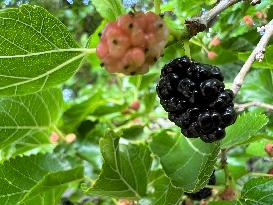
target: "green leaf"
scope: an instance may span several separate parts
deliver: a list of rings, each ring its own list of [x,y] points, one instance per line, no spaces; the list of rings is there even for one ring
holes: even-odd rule
[[[139,89],[137,90],[144,90],[146,89],[154,83],[158,77],[158,73],[154,73],[153,72],[149,73],[145,75],[140,77],[141,76],[130,76],[129,78],[129,82],[133,84],[134,85]],[[141,78],[141,80],[138,79]]]
[[[102,164],[101,160],[101,156],[100,151],[98,146],[85,141],[84,141],[80,143],[77,143],[77,147],[75,149],[77,154],[76,155],[85,160],[91,165],[92,171],[88,171],[88,176],[92,177],[94,176],[90,176],[93,174],[93,169],[96,173],[99,172]]]
[[[100,175],[92,187],[89,191],[94,194],[119,198],[139,198],[145,195],[147,187],[147,182],[152,160],[149,149],[146,144],[129,144],[127,145],[119,144],[119,138],[116,137],[114,133],[110,133],[103,138],[102,138],[100,142],[100,146],[104,161]]]
[[[89,37],[88,42],[86,47],[89,48],[95,48],[99,42],[100,40],[99,32],[100,34],[107,23],[106,21],[102,21],[101,23],[92,35]]]
[[[108,20],[113,20],[117,19],[117,17],[125,13],[125,10],[120,0],[92,0],[92,3],[95,7],[102,17]]]
[[[9,161],[4,162],[0,167],[0,187],[5,187],[4,189],[0,189],[0,204],[12,205],[17,204],[24,204],[24,202],[30,200],[34,197],[43,194],[43,193],[59,187],[63,187],[64,184],[83,178],[83,167],[81,166],[74,167],[67,161],[58,157],[51,155],[33,155],[29,157],[18,157]]]
[[[39,132],[35,133],[36,134],[26,136],[26,137],[16,141],[10,145],[5,147],[6,148],[1,149],[1,154],[0,161],[9,160],[7,159],[13,158],[19,155],[30,155],[38,153],[47,153],[52,151],[55,147],[55,145],[50,143],[49,139],[49,135],[43,134]]]
[[[89,48],[96,48],[100,40],[99,33],[102,32],[102,31],[106,24],[106,22],[105,20],[101,22],[101,23],[92,35],[89,37],[88,42],[86,47]],[[97,53],[93,53],[93,54],[88,55],[88,59],[90,64],[91,64],[92,68],[99,68],[101,67],[100,64],[101,63],[99,59],[96,54]]]
[[[264,139],[262,139],[256,142],[251,143],[246,149],[246,153],[253,156],[265,157],[269,155],[265,152],[265,145],[271,143],[272,141]]]
[[[240,91],[240,96],[244,102],[255,101],[263,102],[271,104],[273,103],[273,71],[271,70],[257,70],[252,72],[247,75],[246,80],[242,87]]]
[[[244,205],[268,205],[272,204],[273,190],[273,177],[269,177],[265,178],[255,178],[250,180],[245,184],[241,193],[241,196],[237,203],[237,205],[243,204]]]
[[[130,124],[126,124],[118,128],[116,131],[120,133],[121,135],[120,137],[128,139],[135,139],[139,137],[143,134],[144,130],[144,127],[145,126],[132,123],[128,123]]]
[[[204,143],[199,139],[195,139],[191,140],[187,138],[180,134],[168,134],[168,131],[164,131],[155,135],[150,145],[153,153],[159,156],[161,164],[165,172],[175,186],[183,188],[185,192],[195,192],[199,190],[204,187],[207,183],[213,171],[217,156],[219,152],[219,143]]]
[[[192,2],[188,0],[176,0],[176,4],[174,5],[176,5],[177,13],[182,16],[183,13],[187,13],[187,15],[191,16],[197,13],[201,12],[202,7],[201,6],[203,2],[204,4],[204,1],[197,0],[193,5]]]
[[[86,100],[80,103],[76,104],[71,107],[66,111],[65,112],[63,116],[64,122],[64,128],[67,132],[71,132],[72,131],[79,126],[79,125],[88,115],[92,113],[100,106],[106,103],[106,100],[102,98],[102,93],[103,92],[99,91],[97,92]]]
[[[23,5],[18,8],[5,9],[0,11],[0,45],[1,43],[0,56],[1,63],[0,72],[0,95],[18,95],[27,94],[39,91],[46,88],[52,87],[64,82],[74,74],[87,51],[86,49],[79,49],[77,44],[72,37],[65,26],[57,19],[44,9],[37,6]]]
[[[140,205],[177,205],[181,203],[183,195],[183,191],[181,188],[177,188],[172,185],[169,178],[166,176],[163,170],[157,170],[151,172],[149,177],[148,192],[147,197],[144,198],[139,201]]]
[[[48,137],[51,126],[53,126],[59,118],[62,111],[62,107],[63,101],[62,94],[59,89],[52,89],[29,95],[24,96],[10,97],[6,97],[0,98],[0,142],[1,140],[0,149],[20,140],[28,138],[39,138]]]
[[[273,69],[273,45],[271,45],[266,48],[265,56],[262,62],[259,62],[257,61],[252,64],[252,66],[258,68]],[[246,61],[251,54],[251,52],[247,52],[243,53],[239,53],[238,56],[240,60],[242,60]]]
[[[232,176],[234,180],[236,180],[240,178],[246,174],[248,173],[248,171],[246,163],[246,159],[243,157],[241,158],[237,156],[238,157],[228,157],[228,166],[230,173]]]
[[[177,41],[179,42],[174,43],[171,45],[170,45],[164,49],[164,56],[159,59],[159,66],[162,67],[167,63],[168,63],[174,59],[174,58],[178,58],[185,55],[185,51],[183,47],[182,45],[181,47],[181,42]],[[159,74],[157,74],[157,79],[159,76]],[[180,33],[179,34],[180,36]]]
[[[68,186],[61,186],[55,189],[52,189],[48,191],[41,193],[38,195],[25,202],[21,203],[23,205],[59,205],[59,203],[63,194],[67,187]]]
[[[248,141],[251,137],[253,135],[256,133],[263,127],[268,123],[268,118],[265,116],[267,115],[254,113],[248,112],[250,113],[245,113],[241,114],[233,125],[228,127],[226,130],[226,136],[222,141],[221,146],[222,148],[226,148],[242,144]]]

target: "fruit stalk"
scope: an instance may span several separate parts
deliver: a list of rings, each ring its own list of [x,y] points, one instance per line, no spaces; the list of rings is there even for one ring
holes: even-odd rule
[[[160,9],[161,0],[154,0],[155,13],[158,15],[161,13],[161,7]]]
[[[221,152],[221,157],[220,164],[221,162],[221,167],[224,171],[225,175],[225,186],[227,187],[231,187],[232,183],[232,178],[229,171],[228,167],[227,158],[227,149],[222,149]]]

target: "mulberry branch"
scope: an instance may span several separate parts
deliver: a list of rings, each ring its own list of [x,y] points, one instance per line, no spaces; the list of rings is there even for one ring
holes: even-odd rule
[[[243,0],[222,0],[213,8],[209,11],[198,17],[193,17],[185,21],[185,23],[187,26],[189,34],[190,37],[194,36],[198,33],[204,31],[210,27],[213,23],[216,17],[222,12],[229,7]]]
[[[253,107],[258,107],[263,108],[269,111],[273,111],[273,105],[264,103],[262,102],[252,101],[254,102],[250,102],[242,104],[235,104],[235,109],[240,112],[243,111],[248,108]]]
[[[264,34],[260,40],[256,47],[251,54],[248,59],[243,66],[238,74],[233,81],[232,90],[236,96],[237,92],[238,93],[242,85],[246,75],[249,71],[253,63],[257,60],[257,61],[261,61],[263,60],[266,46],[273,34],[273,20],[271,20],[264,28],[265,33]]]

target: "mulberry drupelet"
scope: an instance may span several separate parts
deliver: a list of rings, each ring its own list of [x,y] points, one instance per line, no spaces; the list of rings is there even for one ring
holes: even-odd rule
[[[212,189],[210,188],[206,188],[206,187],[197,192],[193,193],[189,193],[185,192],[186,195],[193,200],[200,200],[205,199],[211,196],[212,194]],[[216,177],[214,171],[210,178],[208,182],[208,185],[215,185],[216,183]]]
[[[194,61],[185,56],[180,58],[176,59],[165,65],[161,72],[161,77],[157,87],[157,92],[162,106],[168,113],[169,119],[181,128],[182,134],[190,138],[195,138],[199,137],[205,142],[210,143],[224,138],[225,134],[225,128],[235,122],[237,115],[234,109],[233,99],[234,97],[232,90],[225,89],[225,86],[223,82],[224,78],[219,68],[211,65],[203,64]]]

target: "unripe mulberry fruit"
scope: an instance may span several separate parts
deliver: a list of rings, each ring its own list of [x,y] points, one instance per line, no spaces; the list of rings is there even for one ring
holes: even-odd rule
[[[169,119],[181,128],[181,133],[185,136],[191,138],[196,138],[200,137],[204,142],[210,143],[224,138],[225,134],[225,128],[235,122],[237,115],[234,109],[233,98],[234,98],[232,90],[225,89],[225,86],[223,82],[224,78],[219,68],[209,65],[199,63],[189,59],[188,57],[181,57],[165,65],[161,72],[160,79],[157,86],[157,92],[162,106],[168,113]]]
[[[210,188],[206,188],[206,187],[197,192],[193,193],[189,193],[185,192],[186,195],[193,200],[197,200],[199,201],[203,199],[205,199],[211,196],[212,194],[212,189]],[[216,177],[214,171],[210,178],[208,182],[208,185],[215,185],[216,183]]]
[[[139,111],[140,106],[140,102],[137,100],[136,100],[132,102],[130,106],[130,108],[137,111],[138,109]]]
[[[117,21],[108,23],[102,32],[100,41],[96,48],[96,52],[106,70],[111,73],[121,73],[129,75],[142,74],[147,73],[150,66],[161,56],[166,45],[169,32],[162,18],[152,12],[145,13],[141,12],[138,12],[120,16]]]
[[[250,27],[253,26],[254,22],[251,16],[247,15],[248,16],[244,16],[243,19],[244,23]]]
[[[76,136],[74,133],[71,133],[65,136],[65,142],[69,144],[75,141],[77,137]]]
[[[210,60],[212,60],[216,59],[218,55],[217,54],[216,52],[212,51],[208,51],[207,55]]]
[[[273,157],[273,144],[266,144],[265,147],[265,152],[271,157]]]
[[[210,46],[216,46],[220,45],[221,41],[219,38],[219,37],[215,36],[212,40],[211,39]]]
[[[69,199],[65,198],[63,199],[62,200],[62,205],[74,205],[74,203],[72,203]]]
[[[266,19],[267,18],[267,14],[263,12],[257,11],[255,15],[260,19]]]
[[[52,132],[49,139],[52,144],[54,144],[58,142],[60,138],[58,134],[56,132]]]

